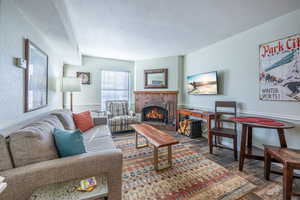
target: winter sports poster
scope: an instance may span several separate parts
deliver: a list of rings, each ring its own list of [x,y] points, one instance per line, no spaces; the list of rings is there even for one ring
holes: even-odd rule
[[[260,95],[260,100],[293,101],[300,101],[300,38],[300,34],[298,34],[282,39],[263,44],[259,46],[259,73]]]

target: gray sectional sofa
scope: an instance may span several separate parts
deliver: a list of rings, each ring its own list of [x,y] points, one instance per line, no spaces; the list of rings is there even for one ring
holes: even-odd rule
[[[16,126],[0,132],[0,176],[5,177],[8,184],[7,189],[0,195],[0,199],[11,200],[24,200],[30,198],[33,190],[44,185],[62,182],[74,179],[84,178],[103,174],[108,176],[108,180],[109,194],[108,198],[112,200],[120,200],[122,189],[122,154],[120,150],[116,149],[109,130],[106,124],[106,120],[95,119],[95,127],[83,133],[84,140],[87,152],[83,154],[59,159],[52,134],[54,128],[75,129],[75,125],[72,117],[72,113],[68,110],[57,110],[32,120],[16,125]]]

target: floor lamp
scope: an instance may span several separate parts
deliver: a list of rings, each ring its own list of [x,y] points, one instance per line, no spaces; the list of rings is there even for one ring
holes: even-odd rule
[[[73,113],[73,92],[80,92],[81,90],[81,88],[80,79],[75,77],[63,77],[62,84],[62,92],[70,92],[70,109]]]

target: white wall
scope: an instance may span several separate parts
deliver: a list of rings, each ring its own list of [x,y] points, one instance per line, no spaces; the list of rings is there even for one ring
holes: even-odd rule
[[[300,33],[300,9],[284,16],[280,17],[261,25],[197,51],[186,55],[185,58],[184,79],[185,79],[184,85],[186,85],[186,76],[192,74],[217,70],[221,74],[221,79],[220,83],[223,91],[222,95],[210,95],[196,96],[188,95],[185,88],[184,97],[184,104],[194,107],[213,108],[215,100],[233,100],[240,103],[240,111],[249,114],[260,114],[275,117],[280,117],[294,122],[298,124],[296,129],[291,130],[286,134],[289,146],[300,147],[300,130],[299,126],[300,122],[300,102],[259,101],[258,71],[259,61],[259,45],[261,44],[297,33]],[[255,129],[254,143],[259,146],[265,143],[278,144],[278,139],[274,132],[269,130],[259,131]]]
[[[135,90],[168,90],[179,91],[178,102],[181,103],[182,80],[183,62],[183,57],[181,56],[173,56],[169,57],[157,58],[153,59],[141,60],[135,61]],[[144,70],[155,69],[160,69],[163,68],[167,68],[168,70],[168,88],[164,89],[144,89]]]
[[[0,82],[0,129],[1,129],[19,121],[21,121],[39,114],[56,108],[61,107],[61,93],[56,90],[56,79],[61,76],[63,63],[62,59],[56,54],[54,49],[51,49],[45,37],[39,32],[38,28],[32,25],[21,13],[15,5],[13,0],[1,0],[0,3],[0,77],[1,75]],[[45,108],[30,112],[24,114],[24,70],[21,69],[14,66],[13,57],[24,57],[24,38],[28,38],[32,41],[48,54],[49,58],[49,88],[48,99],[49,105]]]
[[[114,70],[129,71],[131,74],[131,86],[130,90],[133,91],[134,75],[134,62],[132,61],[118,60],[114,59],[100,58],[87,56],[83,56],[82,61],[82,66],[65,65],[64,70],[65,76],[76,76],[76,72],[91,72],[91,85],[82,85],[82,91],[80,92],[74,93],[73,106],[74,104],[74,111],[77,112],[90,109],[100,109],[100,102],[101,96],[100,92],[101,86],[101,70]],[[66,106],[68,107],[70,103],[69,95],[67,93],[65,101]],[[132,101],[132,92],[130,92],[131,96]]]

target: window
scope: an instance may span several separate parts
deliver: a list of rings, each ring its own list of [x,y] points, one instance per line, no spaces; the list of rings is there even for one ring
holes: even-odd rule
[[[129,97],[130,97],[129,93],[130,85],[130,72],[126,71],[101,71],[101,108],[105,110],[105,102],[108,100],[125,100],[130,101]]]

